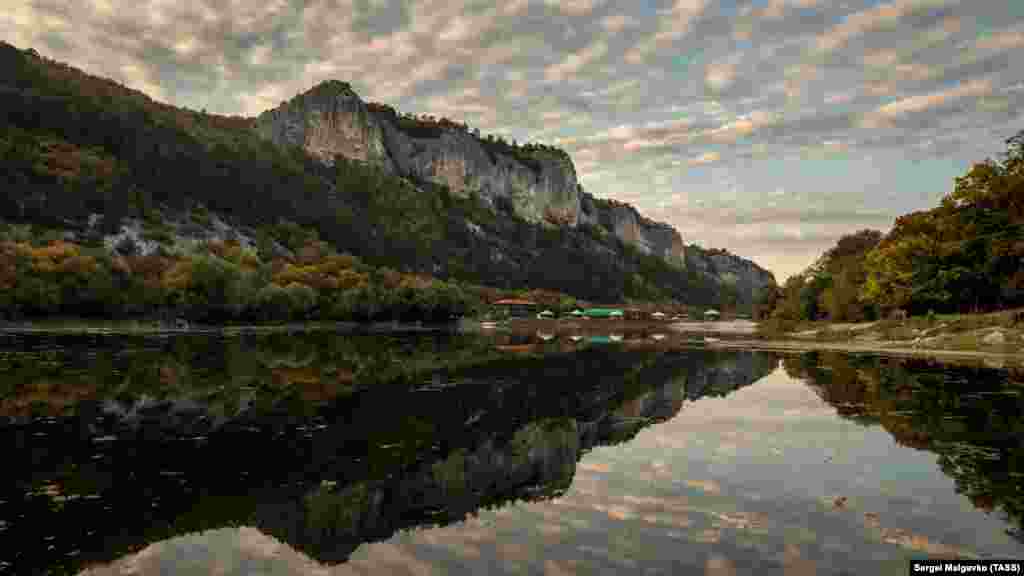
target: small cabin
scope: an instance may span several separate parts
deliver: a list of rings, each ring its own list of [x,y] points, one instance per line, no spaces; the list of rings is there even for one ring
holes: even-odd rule
[[[720,312],[714,309],[710,309],[704,312],[704,320],[714,321],[720,319]]]

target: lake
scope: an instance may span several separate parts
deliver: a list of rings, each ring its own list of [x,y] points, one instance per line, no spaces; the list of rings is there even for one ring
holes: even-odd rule
[[[1024,558],[1024,374],[1017,371],[913,359],[831,353],[790,354],[703,349],[697,337],[646,330],[605,334],[593,323],[586,333],[411,331],[395,329],[128,335],[0,333],[0,446],[6,465],[0,480],[0,573],[9,574],[572,574],[735,574],[907,574],[907,559],[931,557]]]

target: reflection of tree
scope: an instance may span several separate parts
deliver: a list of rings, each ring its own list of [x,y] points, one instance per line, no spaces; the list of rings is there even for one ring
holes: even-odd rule
[[[1017,371],[946,365],[927,360],[851,356],[833,353],[812,353],[784,359],[789,375],[806,379],[821,397],[835,407],[840,415],[867,424],[880,423],[900,444],[937,453],[941,470],[956,481],[957,492],[968,497],[975,506],[986,511],[1000,509],[1014,526],[1017,537],[1024,523],[1024,426],[1019,416],[1024,406],[1024,399],[1012,382],[1019,382],[1024,375]]]
[[[579,457],[591,447],[625,441],[645,425],[673,417],[686,397],[697,398],[704,391],[723,395],[770,372],[775,357],[758,353],[634,351],[611,347],[544,356],[495,355],[489,342],[432,336],[389,339],[375,336],[354,343],[338,336],[292,335],[288,337],[261,337],[225,344],[215,339],[169,343],[152,349],[109,353],[116,376],[81,371],[81,364],[55,368],[51,378],[91,383],[88,397],[53,413],[57,425],[20,416],[17,426],[0,426],[0,444],[14,473],[0,486],[8,495],[4,518],[17,518],[20,511],[33,522],[9,526],[28,573],[44,565],[49,573],[74,572],[84,563],[105,562],[176,535],[232,525],[254,525],[323,562],[342,562],[360,543],[386,538],[398,530],[422,524],[457,522],[473,511],[519,499],[551,498],[570,486]],[[418,362],[421,372],[398,373],[407,381],[420,382],[441,370],[453,385],[426,388],[383,381],[328,398],[307,399],[287,392],[306,383],[273,383],[268,366],[331,376],[332,369],[361,370],[353,358],[364,352],[363,366],[384,366],[384,359],[405,358]],[[46,550],[41,528],[57,536],[58,551]],[[81,526],[95,527],[95,515],[103,514],[102,527],[89,537]],[[20,450],[37,430],[48,430],[47,436]],[[162,370],[175,376],[152,379]]]

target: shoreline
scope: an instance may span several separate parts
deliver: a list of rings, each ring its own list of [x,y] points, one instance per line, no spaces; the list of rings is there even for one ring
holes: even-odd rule
[[[1024,364],[1024,352],[1006,352],[975,350],[956,350],[933,348],[909,347],[899,341],[879,342],[869,345],[850,342],[836,341],[829,342],[794,340],[753,340],[723,339],[705,344],[708,348],[757,350],[791,352],[829,351],[848,353],[859,353],[879,355],[929,357],[968,358],[1011,361],[1016,364]]]

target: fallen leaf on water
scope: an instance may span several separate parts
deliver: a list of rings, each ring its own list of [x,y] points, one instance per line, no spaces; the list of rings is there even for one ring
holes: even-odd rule
[[[719,494],[721,491],[720,487],[716,482],[709,480],[688,480],[684,483],[689,487],[698,489],[711,494]]]
[[[707,559],[705,567],[705,576],[731,576],[736,574],[735,566],[732,561],[725,557],[719,555],[715,555]]]
[[[694,541],[701,543],[718,543],[721,535],[721,530],[716,528],[717,529],[710,529],[704,530],[697,534]]]

